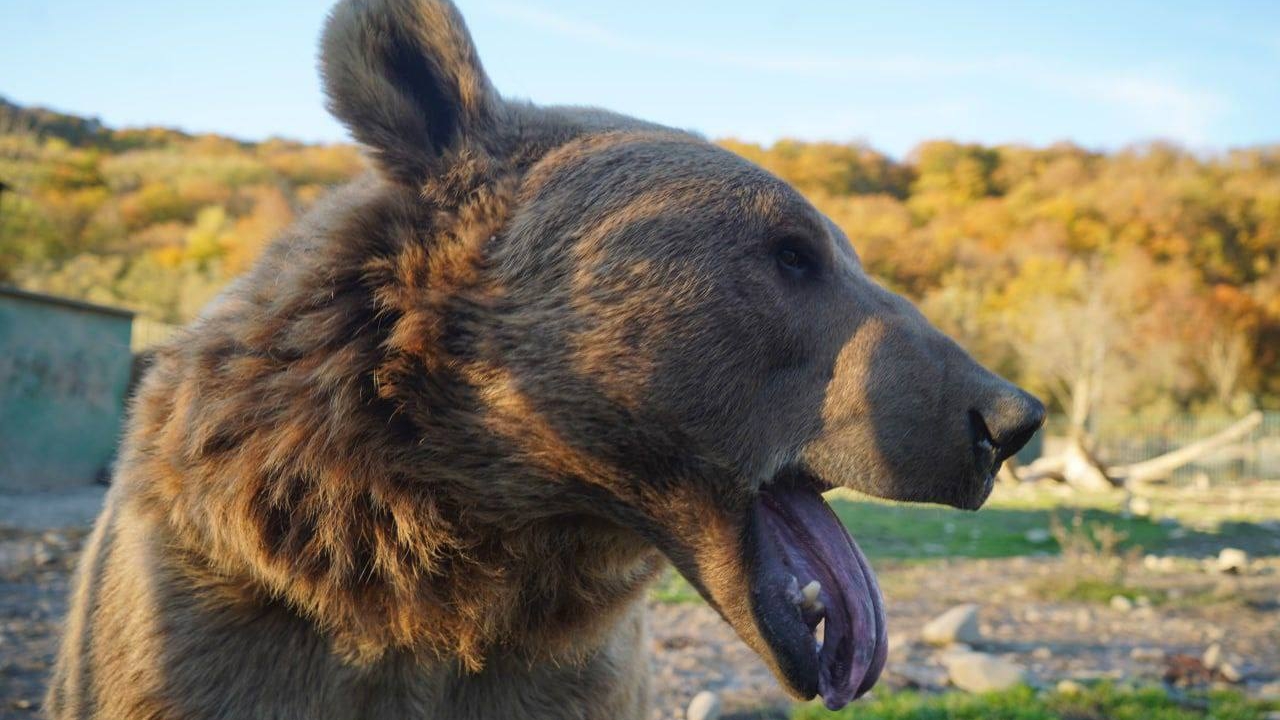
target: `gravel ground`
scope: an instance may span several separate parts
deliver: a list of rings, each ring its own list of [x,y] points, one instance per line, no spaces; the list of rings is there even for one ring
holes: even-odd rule
[[[1241,672],[1237,686],[1251,693],[1273,692],[1280,673],[1280,561],[1259,561],[1246,577],[1197,571],[1161,572],[1131,571],[1130,582],[1143,587],[1154,587],[1202,600],[1183,604],[1168,600],[1165,606],[1123,608],[1108,604],[1046,601],[1033,598],[1031,589],[1074,568],[1058,558],[1013,558],[998,560],[957,560],[905,565],[882,564],[879,575],[885,590],[890,629],[890,657],[880,687],[942,690],[948,682],[940,661],[943,651],[920,640],[920,627],[956,604],[978,603],[983,641],[974,649],[1006,657],[1026,669],[1031,683],[1045,686],[1066,679],[1085,681],[1104,679],[1159,684],[1180,655],[1199,659],[1214,643]],[[653,624],[657,701],[653,718],[682,718],[682,709],[699,689],[720,691],[727,710],[775,710],[787,706],[785,695],[759,661],[712,611],[701,605],[654,606]]]
[[[1241,672],[1236,685],[1250,692],[1273,692],[1280,672],[1280,558],[1256,559],[1245,575],[1221,575],[1184,560],[1176,567],[1134,569],[1129,578],[1135,584],[1198,600],[1145,607],[1043,600],[1034,591],[1046,581],[1074,571],[1073,566],[1058,558],[1016,558],[999,560],[954,560],[906,564],[879,563],[890,622],[891,651],[882,686],[943,689],[947,679],[939,661],[942,651],[920,641],[919,627],[956,603],[979,603],[983,642],[975,649],[1007,657],[1025,668],[1032,683],[1049,684],[1067,678],[1085,680],[1107,678],[1159,683],[1171,666],[1199,656],[1215,643]],[[0,527],[0,720],[38,717],[44,682],[55,652],[59,624],[65,609],[70,571],[86,530],[82,526],[56,532]],[[652,718],[679,718],[693,694],[706,688],[721,694],[726,718],[784,718],[788,700],[761,662],[710,609],[700,604],[654,604],[652,615],[655,703]]]

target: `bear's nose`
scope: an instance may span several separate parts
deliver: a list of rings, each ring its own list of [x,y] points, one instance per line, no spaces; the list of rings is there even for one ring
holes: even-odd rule
[[[984,440],[992,445],[999,463],[1018,452],[1044,423],[1046,411],[1042,402],[1025,391],[1010,385],[983,407],[972,409],[971,414],[980,442]]]

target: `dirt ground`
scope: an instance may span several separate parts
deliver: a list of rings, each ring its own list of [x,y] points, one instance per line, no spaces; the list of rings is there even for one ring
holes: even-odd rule
[[[881,685],[941,690],[948,683],[940,662],[941,651],[920,641],[920,627],[957,603],[978,603],[982,640],[975,649],[1007,657],[1024,667],[1032,684],[1049,685],[1064,679],[1157,683],[1170,676],[1171,668],[1193,664],[1215,643],[1232,665],[1234,685],[1252,694],[1273,692],[1280,677],[1280,557],[1255,558],[1243,574],[1221,574],[1208,562],[1183,557],[1133,562],[1125,582],[1144,591],[1129,601],[1078,600],[1054,596],[1063,580],[1080,571],[1080,566],[1056,557],[1020,557],[991,560],[942,560],[877,563],[890,621],[891,657]],[[65,607],[70,572],[87,529],[83,515],[91,497],[40,517],[33,511],[17,522],[9,502],[0,523],[0,719],[37,718]],[[783,717],[789,702],[760,661],[710,609],[700,603],[653,603],[651,622],[654,664],[655,718],[682,718],[689,699],[701,689],[719,692],[727,717]],[[71,520],[70,527],[51,531],[40,526]],[[1199,680],[1223,683],[1228,679],[1211,673]]]

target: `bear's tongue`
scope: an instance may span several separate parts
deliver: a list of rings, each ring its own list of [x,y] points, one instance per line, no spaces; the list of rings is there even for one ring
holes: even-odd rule
[[[887,656],[886,623],[880,589],[865,556],[818,492],[805,487],[778,487],[776,482],[762,490],[755,503],[757,549],[753,599],[759,624],[789,682],[798,688],[813,688],[811,672],[817,671],[816,689],[829,709],[838,709],[868,691],[876,683]],[[812,635],[819,621],[825,621],[821,647]]]

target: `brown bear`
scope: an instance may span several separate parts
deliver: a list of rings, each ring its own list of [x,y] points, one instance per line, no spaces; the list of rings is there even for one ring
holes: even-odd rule
[[[886,660],[886,630],[881,595],[865,558],[821,497],[841,485],[884,497],[978,508],[989,493],[995,471],[1041,425],[1042,405],[978,365],[903,300],[870,280],[842,232],[782,181],[695,135],[594,109],[538,106],[502,99],[490,85],[457,10],[445,0],[343,0],[328,20],[321,67],[333,111],[371,153],[375,172],[334,194],[282,237],[190,327],[158,352],[133,405],[115,483],[83,557],[47,706],[51,719],[643,718],[648,694],[644,599],[647,585],[669,561],[761,656],[790,693],[838,708],[871,688]]]

